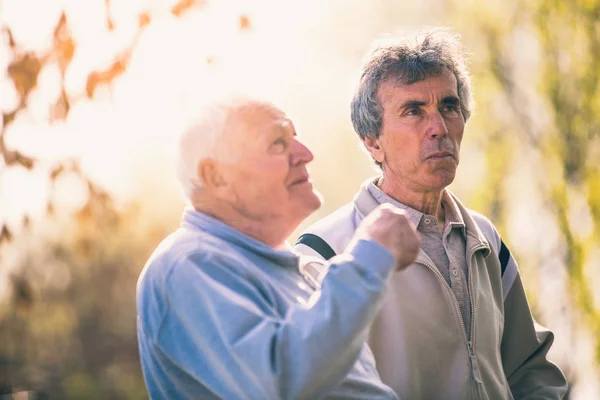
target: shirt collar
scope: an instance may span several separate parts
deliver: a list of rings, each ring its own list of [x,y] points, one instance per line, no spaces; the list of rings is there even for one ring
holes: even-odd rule
[[[392,204],[397,207],[406,211],[412,223],[417,227],[425,214],[404,204],[396,200],[385,193],[376,185],[378,178],[375,178],[370,180],[367,186],[367,190],[371,195],[379,204],[388,203]],[[465,223],[456,203],[452,197],[448,193],[447,189],[444,189],[442,197],[442,202],[445,211],[446,225],[450,225],[454,228],[460,228],[462,234],[466,237]]]
[[[418,226],[421,219],[424,214],[421,212],[403,204],[391,197],[385,193],[376,185],[377,179],[373,180],[372,179],[366,188],[379,204],[389,203],[407,212],[409,218],[414,225]]]
[[[465,222],[456,202],[449,194],[448,190],[444,189],[442,200],[446,214],[445,213],[446,223],[452,225],[452,227],[460,228],[463,235],[466,237],[466,227]]]
[[[181,227],[185,229],[203,231],[224,241],[253,253],[253,254],[267,258],[280,265],[298,268],[299,262],[299,257],[291,251],[291,246],[287,243],[276,249],[273,248],[245,234],[217,219],[207,214],[188,206],[184,210],[182,218]]]

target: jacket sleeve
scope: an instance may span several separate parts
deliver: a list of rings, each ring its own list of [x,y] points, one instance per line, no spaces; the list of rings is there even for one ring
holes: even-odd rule
[[[501,347],[501,352],[504,371],[514,398],[519,399],[562,399],[566,392],[568,387],[565,377],[559,368],[547,359],[547,354],[554,340],[553,333],[535,322],[532,316],[518,270],[517,264],[503,242],[500,257],[503,274],[504,308],[504,329]]]
[[[304,399],[321,398],[340,382],[353,366],[365,344],[369,328],[379,308],[387,280],[395,265],[393,257],[385,248],[373,242],[359,241],[350,251],[333,259],[328,273],[323,282],[320,294],[307,305],[298,304],[290,308],[285,315],[278,315],[260,292],[244,277],[218,264],[218,260],[205,257],[192,263],[177,265],[167,279],[169,309],[154,341],[171,364],[177,365],[189,378],[200,382],[219,398]]]

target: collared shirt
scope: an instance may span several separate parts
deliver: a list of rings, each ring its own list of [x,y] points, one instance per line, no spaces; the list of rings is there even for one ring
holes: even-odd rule
[[[441,232],[438,219],[434,216],[425,214],[401,203],[389,196],[376,186],[375,182],[371,182],[367,188],[370,194],[380,203],[390,203],[406,211],[411,221],[416,226],[422,241],[421,247],[432,263],[438,270],[454,294],[462,316],[467,337],[470,335],[471,321],[470,299],[468,289],[468,270],[466,260],[466,233],[464,221],[453,199],[444,190],[442,198],[442,205],[444,209],[446,222],[443,232]]]
[[[152,399],[348,399],[398,399],[393,391],[380,381],[371,351],[366,344],[369,328],[378,311],[388,279],[395,268],[395,261],[391,253],[377,243],[361,240],[346,253],[334,259],[319,291],[315,291],[299,272],[299,256],[287,250],[273,249],[202,213],[186,209],[181,228],[164,240],[148,261],[138,283],[137,294],[139,347],[145,382]]]

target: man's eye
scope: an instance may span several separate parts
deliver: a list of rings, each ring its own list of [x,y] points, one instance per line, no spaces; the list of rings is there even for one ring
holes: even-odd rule
[[[410,108],[405,111],[404,115],[411,116],[419,115],[420,111],[418,108]]]
[[[287,143],[285,139],[283,138],[278,138],[273,142],[271,146],[274,150],[274,151],[279,152],[285,151],[285,150],[287,147]]]
[[[443,112],[457,112],[459,111],[459,107],[456,105],[448,104],[450,105],[445,105],[442,109]]]

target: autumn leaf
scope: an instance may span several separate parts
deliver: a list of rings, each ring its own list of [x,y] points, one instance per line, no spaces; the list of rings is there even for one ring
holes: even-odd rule
[[[52,201],[49,201],[47,204],[46,209],[46,213],[49,217],[50,216],[54,215],[55,211],[55,207]]]
[[[113,22],[110,10],[110,0],[105,0],[106,16],[106,25],[108,30],[112,32],[115,29],[114,22]]]
[[[4,241],[8,242],[11,241],[12,237],[12,234],[6,225],[3,224],[0,233],[0,243],[4,242]]]
[[[149,24],[151,19],[150,20],[150,15],[147,13],[143,13],[139,15],[139,21],[138,19],[140,29],[143,28]]]
[[[180,0],[179,2],[174,5],[171,9],[171,13],[176,16],[180,16],[184,13],[188,11],[193,7],[203,5],[204,1],[198,0]]]
[[[22,225],[25,229],[29,228],[31,224],[31,220],[29,216],[30,215],[25,214],[22,219]]]
[[[22,166],[31,171],[36,161],[32,158],[24,155],[18,151],[10,151],[3,147],[4,161],[6,165],[12,165],[17,164]]]
[[[251,28],[251,22],[248,16],[244,15],[241,15],[239,19],[239,24],[240,30],[247,30]]]
[[[35,161],[33,158],[26,156],[21,153],[17,151],[15,152],[16,156],[16,163],[20,164],[21,165],[27,169],[30,170],[32,169],[35,163]]]
[[[55,181],[59,175],[60,175],[64,172],[65,168],[63,163],[60,164],[52,169],[50,173],[50,177],[51,181]]]
[[[53,38],[54,46],[53,53],[58,62],[59,68],[63,76],[69,64],[73,57],[75,49],[75,44],[68,26],[65,13],[63,12],[54,31]]]
[[[8,74],[13,82],[16,89],[22,99],[26,99],[32,89],[36,86],[38,77],[42,66],[42,63],[36,55],[32,53],[23,53],[18,55],[16,59],[8,66]]]
[[[18,110],[19,109],[16,109],[11,112],[7,113],[3,113],[3,127],[5,128],[8,124],[12,123],[15,117]]]
[[[86,86],[86,93],[88,98],[92,98],[96,90],[99,85],[111,83],[114,79],[122,74],[126,68],[131,54],[129,51],[120,57],[107,69],[103,71],[94,71],[88,76]]]
[[[63,88],[59,97],[55,103],[52,107],[50,115],[50,121],[53,123],[59,120],[64,120],[68,114],[70,107],[70,103],[66,93],[63,86]]]
[[[8,39],[9,48],[14,50],[16,46],[12,32],[8,27],[4,27],[3,31],[6,32]]]

